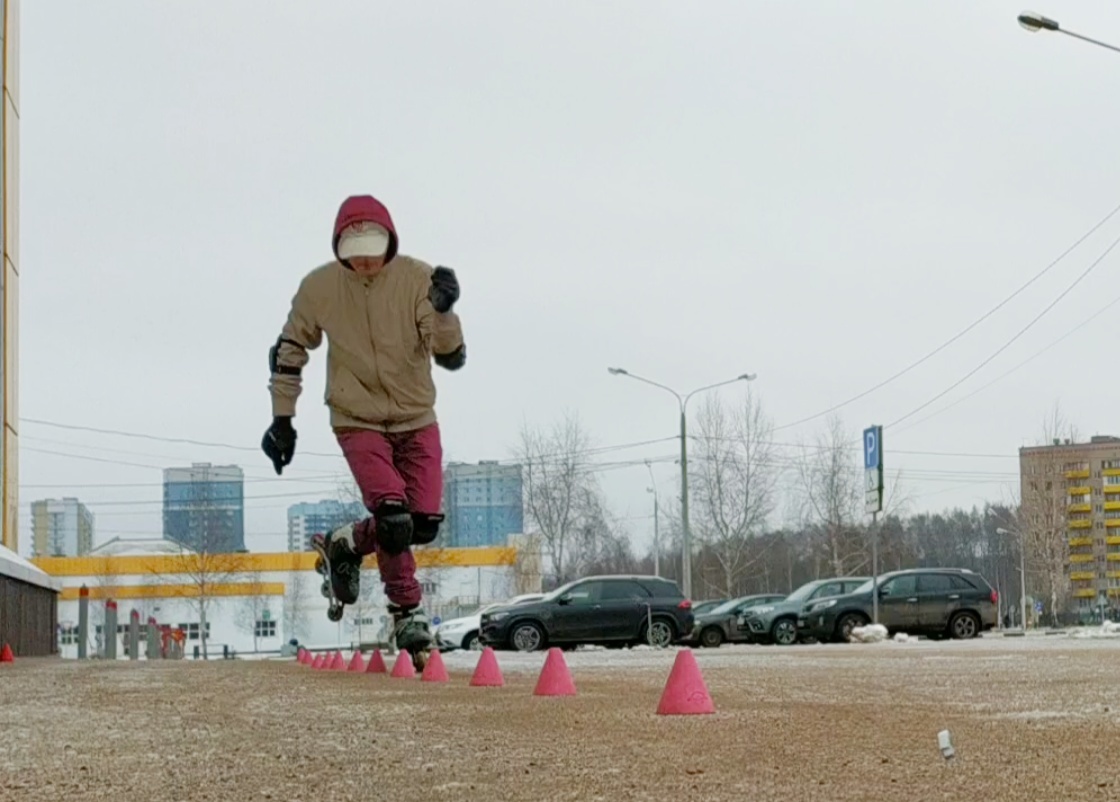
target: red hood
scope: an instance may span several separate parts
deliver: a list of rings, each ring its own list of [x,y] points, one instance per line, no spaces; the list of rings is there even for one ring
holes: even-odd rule
[[[350,196],[342,203],[336,217],[332,242],[332,249],[337,259],[337,248],[341,232],[348,226],[357,222],[368,222],[377,224],[385,228],[391,236],[385,262],[391,261],[396,255],[398,250],[398,236],[388,209],[381,202],[369,195]]]

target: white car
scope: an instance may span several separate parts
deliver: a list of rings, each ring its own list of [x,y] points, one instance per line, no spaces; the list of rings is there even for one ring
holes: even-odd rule
[[[434,633],[438,646],[441,651],[459,648],[466,650],[478,650],[482,647],[479,642],[479,632],[482,613],[540,599],[545,595],[536,593],[519,595],[505,601],[491,604],[481,608],[471,615],[443,621],[436,627]]]

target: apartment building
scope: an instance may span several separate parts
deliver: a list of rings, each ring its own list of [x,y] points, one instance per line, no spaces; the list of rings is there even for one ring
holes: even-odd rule
[[[1069,440],[1056,440],[1050,445],[1020,449],[1021,491],[1024,526],[1036,533],[1052,531],[1055,538],[1064,537],[1068,548],[1067,571],[1073,610],[1086,614],[1103,606],[1113,609],[1120,605],[1120,437],[1094,436],[1088,442],[1076,443]]]

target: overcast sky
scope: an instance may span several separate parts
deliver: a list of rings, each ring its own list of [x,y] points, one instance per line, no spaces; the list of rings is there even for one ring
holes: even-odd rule
[[[95,510],[97,537],[160,535],[160,467],[199,461],[242,464],[246,472],[248,546],[283,550],[289,503],[336,495],[332,476],[346,469],[337,452],[322,402],[326,348],[314,354],[296,422],[301,438],[291,472],[278,481],[257,446],[270,418],[267,359],[300,278],[329,257],[332,216],[347,193],[373,193],[388,204],[400,229],[402,252],[458,270],[469,363],[459,375],[438,371],[439,403],[448,459],[508,459],[522,421],[542,426],[575,409],[600,446],[673,437],[677,407],[669,395],[605,372],[614,363],[685,391],[748,371],[777,425],[814,415],[881,382],[953,336],[1042,269],[1120,203],[1115,179],[1120,55],[1055,33],[1028,34],[1015,23],[1022,2],[511,2],[405,4],[383,2],[91,3],[38,0],[23,3],[21,38],[21,553],[30,551],[29,504],[36,498],[77,495]],[[1007,498],[1016,484],[1016,448],[1036,441],[1044,414],[1058,398],[1084,434],[1117,433],[1114,314],[1102,316],[1015,373],[924,423],[905,428],[1000,376],[1120,295],[1120,247],[1031,329],[969,381],[885,434],[888,471],[903,468],[917,510]],[[1120,215],[986,322],[917,369],[841,410],[854,439],[865,425],[895,421],[945,390],[1012,338],[1120,235]],[[601,474],[613,510],[642,542],[652,530],[648,472],[640,464]],[[1120,5],[1049,0],[1040,10],[1080,33],[1120,43]],[[673,442],[605,453],[608,461],[653,459],[661,492],[673,494],[677,475]],[[28,419],[236,445],[241,449],[202,447],[52,428]],[[787,444],[813,439],[824,417],[776,433]]]

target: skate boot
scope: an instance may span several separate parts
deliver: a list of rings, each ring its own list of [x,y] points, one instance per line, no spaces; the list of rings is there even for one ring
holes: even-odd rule
[[[319,554],[314,569],[324,577],[320,593],[330,601],[327,618],[335,622],[341,620],[344,606],[357,602],[360,589],[360,574],[362,558],[354,549],[353,534],[353,525],[349,524],[324,535],[316,534],[311,539],[311,546]]]
[[[433,638],[430,631],[428,618],[420,607],[404,608],[390,605],[389,609],[394,621],[394,639],[397,649],[410,652],[413,665],[418,672],[422,672],[428,660],[433,643]]]

